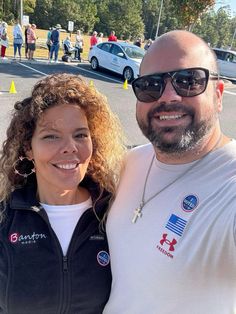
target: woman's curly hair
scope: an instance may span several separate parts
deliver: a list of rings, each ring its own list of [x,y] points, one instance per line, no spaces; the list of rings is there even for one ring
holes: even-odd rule
[[[93,152],[91,160],[88,167],[87,173],[93,180],[99,184],[101,191],[105,189],[112,193],[114,193],[120,169],[121,161],[124,151],[124,136],[118,119],[111,111],[105,97],[98,92],[92,87],[88,86],[82,78],[71,74],[62,73],[50,75],[37,82],[33,89],[31,96],[15,104],[11,122],[7,130],[7,137],[3,144],[2,153],[0,159],[0,201],[8,199],[12,190],[23,185],[27,182],[25,178],[16,174],[14,170],[15,165],[20,156],[26,156],[26,152],[30,150],[32,137],[36,127],[37,121],[46,109],[62,104],[76,104],[83,109],[87,118],[93,146]],[[26,172],[23,161],[17,166],[17,170],[22,173]]]

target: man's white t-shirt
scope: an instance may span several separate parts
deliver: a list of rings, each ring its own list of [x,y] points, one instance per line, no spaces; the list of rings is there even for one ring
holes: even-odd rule
[[[115,200],[109,213],[106,227],[110,251],[113,282],[110,298],[103,313],[110,314],[236,314],[236,142],[232,141],[228,144],[212,152],[203,159],[185,175],[160,193],[144,206],[142,217],[137,219],[137,223],[132,223],[134,212],[141,202],[145,178],[154,153],[153,147],[149,144],[132,150],[128,157]],[[193,163],[178,165],[168,165],[155,160],[152,166],[146,188],[145,201],[187,170]]]

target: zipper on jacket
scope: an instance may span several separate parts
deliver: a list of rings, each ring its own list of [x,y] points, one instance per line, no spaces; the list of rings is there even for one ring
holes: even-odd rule
[[[63,256],[63,271],[66,272],[68,271],[68,260],[67,256]]]

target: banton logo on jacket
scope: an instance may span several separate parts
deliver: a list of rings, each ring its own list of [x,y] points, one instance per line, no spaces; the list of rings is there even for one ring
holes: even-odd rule
[[[26,234],[26,235],[18,233],[19,232],[15,232],[9,235],[9,241],[14,244],[30,244],[38,242],[39,240],[46,239],[47,237],[45,234],[41,233],[37,233],[33,232],[32,234]]]

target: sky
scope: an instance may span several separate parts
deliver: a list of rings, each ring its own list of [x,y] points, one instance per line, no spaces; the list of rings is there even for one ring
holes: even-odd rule
[[[229,5],[234,16],[236,15],[236,0],[216,0],[216,4],[215,7],[217,10],[220,6],[221,7],[225,5]]]

